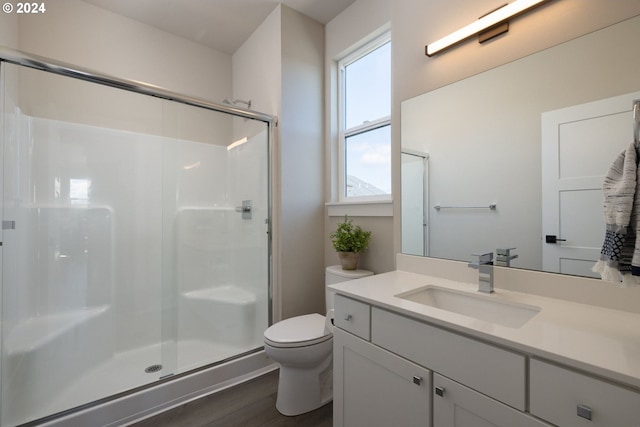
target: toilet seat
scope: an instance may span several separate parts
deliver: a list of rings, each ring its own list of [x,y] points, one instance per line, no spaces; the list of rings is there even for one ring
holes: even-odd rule
[[[267,329],[264,334],[265,342],[274,347],[284,348],[309,346],[323,342],[333,338],[331,333],[325,333],[325,317],[316,313],[291,318],[278,322]]]

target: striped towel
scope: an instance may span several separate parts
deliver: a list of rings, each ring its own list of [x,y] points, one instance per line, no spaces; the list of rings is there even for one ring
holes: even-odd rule
[[[600,273],[603,280],[628,285],[640,285],[640,240],[635,239],[639,228],[640,198],[640,181],[638,163],[639,157],[636,145],[632,143],[629,147],[616,158],[605,177],[603,188],[604,201],[603,205],[606,231],[600,258],[593,268],[594,272]]]

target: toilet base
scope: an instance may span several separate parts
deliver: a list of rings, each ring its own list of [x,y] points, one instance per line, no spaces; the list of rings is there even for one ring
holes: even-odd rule
[[[318,369],[312,370],[281,366],[279,376],[279,380],[276,404],[276,408],[282,415],[289,416],[299,415],[319,408],[332,401],[333,395],[333,373],[332,354],[322,364]]]

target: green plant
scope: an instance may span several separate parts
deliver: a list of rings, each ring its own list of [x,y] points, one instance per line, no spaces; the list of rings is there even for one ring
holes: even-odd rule
[[[363,231],[360,226],[354,226],[352,220],[347,218],[345,214],[345,221],[337,224],[337,229],[329,235],[333,244],[334,249],[338,252],[353,252],[358,253],[364,251],[368,247],[371,236],[371,231]]]

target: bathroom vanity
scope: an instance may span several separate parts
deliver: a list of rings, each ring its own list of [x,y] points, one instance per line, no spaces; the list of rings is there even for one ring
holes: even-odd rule
[[[485,427],[573,426],[640,427],[640,312],[618,307],[617,300],[639,300],[639,289],[622,289],[587,279],[553,277],[549,274],[497,268],[496,293],[482,296],[463,263],[399,256],[399,270],[336,285],[334,347],[334,426],[428,426]],[[609,298],[598,295],[573,299],[567,297],[581,289],[622,294]],[[548,286],[542,285],[525,292],[527,283],[541,279],[566,281]],[[521,274],[520,284],[501,287],[500,280],[517,281]]]

